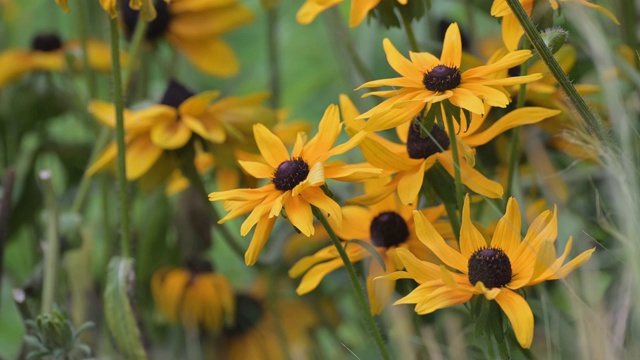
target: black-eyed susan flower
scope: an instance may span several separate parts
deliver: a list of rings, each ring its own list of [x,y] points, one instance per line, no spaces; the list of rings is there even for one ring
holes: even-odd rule
[[[396,128],[403,145],[396,143],[376,134],[369,134],[359,145],[366,160],[373,165],[396,175],[390,182],[371,193],[351,200],[351,201],[367,204],[373,203],[397,190],[400,200],[405,204],[414,203],[423,184],[424,173],[438,161],[453,177],[454,167],[453,155],[449,147],[450,143],[449,132],[435,124],[427,136],[421,136],[421,125],[418,120],[402,124]],[[503,191],[501,184],[487,178],[473,167],[475,163],[473,148],[487,143],[501,133],[518,126],[535,123],[559,113],[559,111],[536,107],[526,107],[512,111],[487,128],[483,127],[489,114],[488,107],[484,116],[472,114],[472,119],[468,127],[464,121],[461,127],[454,123],[458,148],[462,149],[459,161],[462,183],[475,192],[493,198],[502,197]],[[358,117],[358,112],[346,95],[340,97],[347,133],[353,134],[366,128],[366,123]]]
[[[127,179],[136,180],[150,169],[166,150],[175,150],[184,147],[195,133],[210,144],[222,144],[230,137],[242,137],[245,129],[257,121],[268,123],[275,123],[275,113],[261,104],[268,98],[267,93],[259,93],[242,97],[228,97],[218,99],[220,91],[210,91],[194,94],[178,82],[171,80],[160,103],[140,110],[124,110],[127,174]],[[90,102],[89,109],[99,121],[110,127],[115,127],[115,109],[112,104],[99,101]],[[87,175],[91,175],[112,165],[116,155],[116,145],[113,141],[87,171]]]
[[[309,24],[322,12],[345,1],[343,0],[332,0],[328,1],[318,0],[307,0],[295,15],[298,22],[305,25]],[[349,26],[354,27],[358,26],[363,21],[367,14],[379,4],[381,0],[352,0],[351,5],[349,19]],[[398,0],[398,4],[406,5],[409,0]]]
[[[20,78],[25,74],[36,71],[42,71],[59,72],[67,69],[67,56],[71,57],[73,67],[80,68],[83,53],[78,41],[74,40],[65,42],[55,33],[41,33],[32,38],[31,49],[8,49],[0,54],[0,87],[3,87]],[[93,70],[102,71],[107,71],[111,68],[109,44],[89,38],[87,45],[88,64]],[[120,59],[125,62],[127,58],[124,53]]]
[[[255,264],[262,249],[266,243],[277,218],[284,209],[289,220],[299,231],[308,236],[314,233],[312,206],[316,207],[335,220],[336,225],[340,227],[342,223],[342,214],[339,206],[331,197],[327,196],[321,188],[327,179],[335,179],[343,181],[352,181],[374,176],[381,171],[366,165],[358,166],[326,163],[332,156],[341,154],[356,146],[365,134],[356,135],[347,142],[333,147],[342,129],[337,105],[330,105],[326,110],[319,124],[318,133],[307,143],[305,134],[299,133],[290,155],[283,141],[262,124],[253,125],[253,129],[256,142],[264,161],[238,161],[242,168],[256,179],[265,179],[269,182],[260,188],[238,189],[211,193],[208,198],[212,201],[224,201],[224,208],[229,212],[219,223],[250,213],[241,226],[241,235],[245,236],[255,227],[253,237],[245,256],[245,262],[249,265]]]
[[[491,16],[502,18],[502,35],[505,46],[511,51],[516,50],[524,31],[519,22],[511,10],[506,0],[494,0],[491,10]],[[595,9],[610,18],[616,24],[620,24],[615,15],[605,8],[585,0],[548,0],[553,10],[557,10],[559,2],[570,2],[577,3]],[[534,0],[519,0],[528,15],[531,16]]]
[[[342,208],[343,216],[343,226],[335,231],[341,239],[349,240],[356,239],[370,245],[380,256],[374,258],[368,249],[358,243],[343,243],[352,264],[368,258],[367,287],[372,314],[380,314],[395,290],[395,281],[382,282],[378,281],[374,283],[372,279],[404,268],[396,254],[397,249],[404,248],[415,254],[420,259],[434,262],[438,260],[420,242],[416,236],[412,212],[416,209],[415,205],[402,205],[394,193],[370,207],[357,206],[346,206]],[[344,265],[335,247],[331,245],[320,250],[314,254],[301,259],[290,269],[289,274],[292,278],[303,277],[296,291],[301,296],[314,290],[326,275]],[[442,234],[452,234],[448,223],[435,223],[444,213],[444,206],[420,209],[429,220],[438,226]],[[382,179],[366,183],[366,188],[373,189],[380,185]],[[382,258],[383,264],[378,260]]]
[[[383,45],[389,65],[402,76],[400,77],[370,81],[362,85],[357,89],[387,86],[394,87],[393,90],[374,91],[363,95],[389,98],[360,116],[368,120],[365,130],[374,131],[392,128],[413,119],[417,115],[429,104],[440,106],[439,102],[446,101],[459,108],[464,109],[476,114],[484,114],[486,105],[500,107],[506,107],[511,100],[503,87],[530,82],[540,78],[541,74],[533,74],[525,76],[495,76],[503,70],[518,66],[532,56],[529,50],[514,51],[488,64],[463,71],[461,67],[462,46],[460,33],[457,23],[452,23],[446,31],[441,55],[439,59],[432,54],[424,52],[418,53],[410,52],[410,60],[401,55],[388,38],[383,40]]]
[[[394,304],[415,304],[415,311],[419,314],[427,314],[439,309],[464,303],[474,295],[484,295],[487,300],[495,300],[511,323],[518,341],[523,348],[529,348],[533,339],[534,321],[533,314],[527,302],[516,290],[550,280],[561,279],[589,260],[595,248],[584,252],[565,264],[572,245],[572,237],[568,241],[561,256],[556,257],[555,241],[557,236],[557,209],[544,211],[534,220],[524,238],[521,238],[521,214],[515,198],[509,198],[505,215],[498,223],[490,243],[487,242],[471,221],[468,195],[464,203],[460,236],[460,252],[449,246],[424,215],[416,211],[414,215],[417,236],[446,266],[440,266],[417,259],[411,252],[399,248],[398,255],[407,270],[386,276],[391,279],[412,278],[419,283],[418,287]]]
[[[251,10],[236,0],[214,0],[210,1],[192,0],[173,0],[169,4],[161,0],[155,2],[157,17],[149,23],[145,37],[149,41],[153,42],[163,37],[174,47],[178,50],[194,65],[200,70],[208,74],[219,76],[231,76],[237,73],[239,69],[239,63],[232,48],[222,40],[222,35],[254,20],[254,15]],[[140,12],[131,9],[125,2],[121,2],[122,18],[128,33],[132,34]]]
[[[230,284],[224,275],[214,271],[210,263],[200,260],[189,262],[186,267],[173,267],[161,268],[154,273],[152,279],[152,293],[156,304],[161,313],[171,322],[179,323],[188,328],[193,329],[201,326],[210,331],[218,333],[226,326],[231,326],[235,318],[235,311],[234,292]]]

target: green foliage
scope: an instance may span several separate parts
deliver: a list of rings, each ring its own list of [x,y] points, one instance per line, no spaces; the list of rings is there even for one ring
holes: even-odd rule
[[[41,314],[34,320],[26,320],[25,322],[29,328],[29,334],[24,336],[24,340],[30,349],[26,356],[27,359],[83,359],[89,357],[92,352],[90,347],[80,341],[80,335],[87,330],[95,325],[90,322],[85,322],[76,329],[63,311],[57,310],[50,314]]]

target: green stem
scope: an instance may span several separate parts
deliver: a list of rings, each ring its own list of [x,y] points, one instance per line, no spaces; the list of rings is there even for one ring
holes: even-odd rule
[[[623,33],[623,37],[625,42],[630,48],[635,50],[638,49],[637,26],[636,18],[637,18],[636,2],[632,1],[621,1],[619,2],[621,9],[620,13],[622,16],[622,21],[621,21]],[[638,56],[634,56],[636,68],[640,63],[640,59]]]
[[[288,343],[282,322],[282,318],[279,310],[277,306],[278,295],[277,292],[277,268],[268,269],[268,281],[267,304],[274,320],[275,328],[279,344],[281,348],[284,360],[291,360]]]
[[[412,22],[403,15],[402,18],[403,25],[406,33],[411,50],[415,52],[419,52],[419,46],[414,33],[411,23]]]
[[[459,218],[457,214],[456,208],[454,208],[452,203],[446,201],[442,203],[444,203],[445,209],[455,237],[457,241],[458,240],[460,239],[460,227],[461,227]]]
[[[245,250],[237,243],[235,238],[224,224],[218,224],[218,222],[221,218],[216,209],[213,203],[208,201],[208,194],[194,163],[193,144],[188,144],[184,150],[186,151],[181,158],[181,170],[183,174],[200,195],[203,200],[209,202],[210,215],[214,223],[216,223],[215,229],[219,231],[222,235],[222,237],[231,249],[240,259],[244,259]]]
[[[313,211],[314,215],[320,222],[326,230],[329,236],[337,250],[343,262],[348,274],[358,302],[358,306],[361,311],[361,315],[365,318],[368,326],[372,334],[382,357],[386,360],[390,360],[391,358],[378,328],[371,313],[369,305],[362,287],[356,275],[355,270],[341,242],[322,212],[322,211],[315,207],[313,207]]]
[[[116,159],[117,169],[117,177],[119,188],[119,193],[121,220],[121,255],[125,258],[130,257],[130,243],[129,230],[130,226],[129,211],[129,202],[127,189],[126,166],[124,132],[124,118],[123,93],[120,60],[120,48],[118,26],[118,19],[110,19],[111,56],[114,94],[114,101],[116,113],[116,135],[117,155]]]
[[[47,221],[47,243],[44,262],[43,288],[42,293],[41,314],[49,314],[52,312],[54,303],[57,274],[59,259],[60,246],[58,234],[58,207],[50,171],[40,171],[39,177],[42,184],[46,209],[48,218]]]
[[[267,37],[268,45],[269,85],[271,92],[271,106],[274,110],[279,107],[280,99],[280,74],[278,44],[277,30],[278,26],[278,7],[276,6],[267,10]]]
[[[333,7],[327,10],[327,18],[330,24],[330,30],[335,32],[334,40],[338,42],[344,49],[347,53],[355,69],[362,81],[368,81],[375,78],[358,53],[352,39],[351,34],[345,25],[345,23],[339,11],[338,7]]]
[[[74,12],[77,16],[76,20],[77,24],[78,34],[83,56],[82,55],[83,75],[87,84],[90,99],[96,98],[96,88],[94,75],[91,70],[89,61],[88,40],[87,29],[86,27],[87,11],[85,4],[86,0],[78,0],[77,2],[78,9]]]
[[[124,70],[123,75],[123,79],[124,89],[128,89],[131,79],[133,73],[133,69],[135,68],[140,51],[148,25],[147,22],[142,20],[143,19],[138,19],[134,32],[129,50],[129,57],[128,61],[127,66]]]
[[[90,187],[91,181],[94,178],[91,176],[84,176],[81,181],[73,203],[71,209],[71,213],[80,213],[83,207],[88,194],[88,191]],[[90,156],[89,163],[93,163],[97,159],[98,155],[107,144],[109,140],[111,131],[108,127],[103,127],[95,143]]]
[[[505,197],[507,199],[512,196],[513,190],[513,185],[518,164],[519,153],[518,149],[520,140],[520,127],[511,130],[511,136],[509,150],[508,176]],[[527,84],[520,84],[516,105],[516,109],[524,106],[526,101],[526,90]],[[528,68],[528,62],[523,62],[520,67],[520,75],[523,76],[527,74]],[[528,49],[530,45],[529,41],[524,41],[523,49]],[[506,200],[505,205],[506,207]]]
[[[453,118],[451,114],[447,114],[446,119],[446,123],[448,130],[451,150],[452,152],[454,168],[454,177],[456,197],[458,208],[461,209],[463,208],[463,197],[462,184],[460,170],[458,150]]]
[[[547,66],[565,93],[576,110],[595,134],[598,139],[611,148],[613,144],[603,124],[591,110],[575,88],[572,83],[542,39],[535,26],[518,0],[507,0],[507,3],[525,31],[525,33],[533,46]]]

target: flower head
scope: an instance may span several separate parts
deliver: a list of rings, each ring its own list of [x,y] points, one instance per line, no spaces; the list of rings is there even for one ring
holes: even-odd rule
[[[284,208],[289,220],[299,231],[308,236],[314,233],[312,205],[318,208],[336,221],[337,226],[341,226],[342,216],[339,205],[321,189],[327,179],[336,179],[344,181],[359,181],[380,173],[380,170],[366,165],[358,166],[326,163],[327,159],[335,155],[341,154],[356,146],[366,134],[356,135],[346,143],[333,147],[341,129],[337,105],[329,105],[319,125],[319,132],[307,143],[305,134],[299,133],[290,155],[282,140],[261,123],[253,126],[256,142],[264,161],[239,161],[242,168],[255,178],[268,180],[267,184],[259,188],[239,189],[211,193],[208,198],[212,201],[224,200],[224,209],[230,212],[219,222],[221,223],[247,213],[251,213],[241,226],[241,235],[245,236],[256,225],[254,234],[244,259],[248,265],[254,265],[270,234],[276,219]]]
[[[519,65],[532,56],[529,50],[514,51],[487,65],[476,67],[465,71],[461,69],[462,48],[460,32],[457,23],[452,23],[446,31],[443,48],[440,59],[429,53],[420,53],[410,52],[410,60],[401,55],[388,38],[383,40],[383,45],[389,64],[401,77],[370,81],[362,85],[357,89],[385,86],[390,86],[399,89],[369,92],[363,96],[378,96],[389,98],[360,116],[364,119],[369,118],[364,130],[375,131],[392,128],[411,120],[429,104],[437,104],[443,101],[448,101],[455,106],[477,114],[484,114],[486,105],[501,107],[506,107],[511,100],[505,93],[504,86],[526,83],[541,78],[540,74],[510,77],[497,75],[506,69]]]
[[[517,339],[523,348],[529,348],[533,338],[534,321],[532,311],[524,298],[514,290],[549,280],[561,279],[589,260],[595,249],[587,250],[565,264],[564,263],[572,247],[572,237],[568,241],[562,255],[556,258],[555,242],[557,235],[557,211],[545,211],[534,220],[525,236],[521,239],[521,217],[517,202],[513,197],[509,199],[505,215],[498,223],[491,242],[487,242],[471,221],[468,195],[464,203],[460,236],[460,252],[449,246],[421,212],[414,212],[417,236],[447,267],[437,265],[419,260],[411,252],[400,249],[398,254],[407,271],[388,275],[388,279],[413,278],[421,285],[395,304],[416,304],[415,311],[419,314],[427,314],[439,309],[467,302],[474,295],[483,295],[489,300],[495,300],[511,322]]]

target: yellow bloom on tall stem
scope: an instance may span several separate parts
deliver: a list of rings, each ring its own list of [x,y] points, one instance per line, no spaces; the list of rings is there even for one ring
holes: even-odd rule
[[[305,25],[309,24],[322,12],[345,1],[343,0],[307,0],[295,15],[298,22]],[[351,5],[349,19],[349,26],[354,27],[358,26],[363,21],[367,14],[379,4],[381,0],[352,0]],[[398,4],[406,5],[409,0],[398,0]]]
[[[376,131],[392,128],[413,119],[417,115],[429,104],[437,104],[443,101],[448,101],[455,106],[477,114],[484,114],[486,105],[501,107],[506,107],[511,101],[504,87],[533,81],[542,78],[540,74],[513,77],[499,76],[503,70],[518,66],[532,56],[529,50],[514,51],[489,64],[461,71],[462,46],[460,32],[457,24],[452,22],[445,34],[443,48],[440,58],[425,52],[418,53],[410,52],[410,60],[401,55],[388,38],[383,40],[383,45],[387,59],[392,68],[399,73],[401,77],[376,80],[365,83],[357,89],[387,86],[394,87],[394,90],[373,91],[362,96],[380,96],[388,99],[361,115],[360,119],[370,119],[365,127],[366,131]]]
[[[290,156],[282,140],[261,124],[254,125],[254,137],[265,162],[253,161],[239,161],[241,167],[256,179],[267,179],[269,183],[259,188],[239,189],[211,193],[208,198],[212,201],[224,201],[224,209],[230,212],[218,222],[222,223],[247,213],[251,213],[241,226],[241,235],[245,237],[254,226],[254,234],[245,256],[245,262],[249,265],[254,265],[269,237],[276,220],[284,208],[288,219],[299,231],[308,236],[314,233],[312,206],[317,207],[335,221],[339,228],[342,223],[342,215],[339,205],[321,189],[327,179],[335,179],[343,181],[358,181],[377,175],[380,171],[369,166],[354,166],[339,164],[332,165],[325,162],[332,156],[341,154],[356,146],[365,134],[356,135],[347,142],[333,147],[341,130],[338,107],[330,104],[319,124],[319,131],[310,141],[305,142],[306,135],[299,133]]]
[[[498,223],[490,243],[486,241],[471,221],[468,195],[464,202],[460,235],[460,251],[451,248],[428,220],[418,211],[414,212],[417,236],[446,266],[440,266],[417,259],[411,252],[399,248],[398,254],[407,271],[385,276],[389,279],[412,278],[419,283],[418,287],[394,304],[415,304],[415,311],[419,314],[427,314],[439,309],[467,302],[474,295],[484,295],[487,300],[495,300],[511,322],[518,342],[524,349],[531,346],[534,330],[533,314],[526,300],[514,290],[551,280],[561,279],[589,260],[595,248],[586,251],[564,264],[573,244],[570,237],[561,256],[556,258],[555,242],[557,235],[557,209],[544,211],[534,220],[525,236],[521,240],[521,214],[515,198],[509,198],[505,215]]]
[[[416,209],[416,205],[401,205],[394,193],[381,201],[369,207],[355,206],[343,206],[343,227],[335,230],[337,235],[342,239],[349,240],[356,239],[369,244],[380,256],[384,264],[384,268],[377,258],[373,258],[370,250],[356,243],[343,244],[351,262],[355,263],[369,258],[366,284],[372,314],[380,314],[394,292],[395,286],[395,281],[384,282],[379,281],[374,283],[373,279],[379,276],[393,272],[404,268],[396,254],[397,249],[404,248],[415,254],[422,260],[436,261],[432,253],[420,243],[415,234],[415,229],[412,213]],[[289,275],[294,278],[304,275],[296,291],[298,295],[304,295],[314,290],[326,275],[335,270],[345,266],[334,245],[330,245],[309,256],[300,259],[289,271]],[[444,205],[421,210],[430,221],[435,223],[444,213]],[[441,231],[451,233],[449,223],[442,223]],[[379,181],[370,183],[367,187],[374,187],[378,185]]]
[[[424,173],[439,162],[450,175],[454,176],[454,161],[447,129],[442,129],[435,123],[428,136],[422,138],[420,124],[416,121],[409,121],[397,127],[398,136],[403,144],[396,143],[376,134],[369,134],[359,145],[366,160],[373,165],[395,175],[394,179],[372,192],[351,200],[356,203],[371,204],[397,190],[400,200],[405,204],[414,203],[423,184]],[[475,162],[473,148],[487,143],[503,132],[522,125],[535,123],[552,116],[557,115],[560,111],[536,107],[525,107],[510,112],[488,127],[484,126],[489,114],[488,107],[484,116],[473,114],[469,126],[464,122],[459,126],[454,123],[458,148],[463,149],[459,162],[462,183],[475,192],[491,198],[498,198],[502,196],[503,190],[500,184],[487,178],[473,167]],[[341,102],[348,133],[353,134],[366,128],[367,124],[359,118],[358,111],[346,96],[341,96]]]

